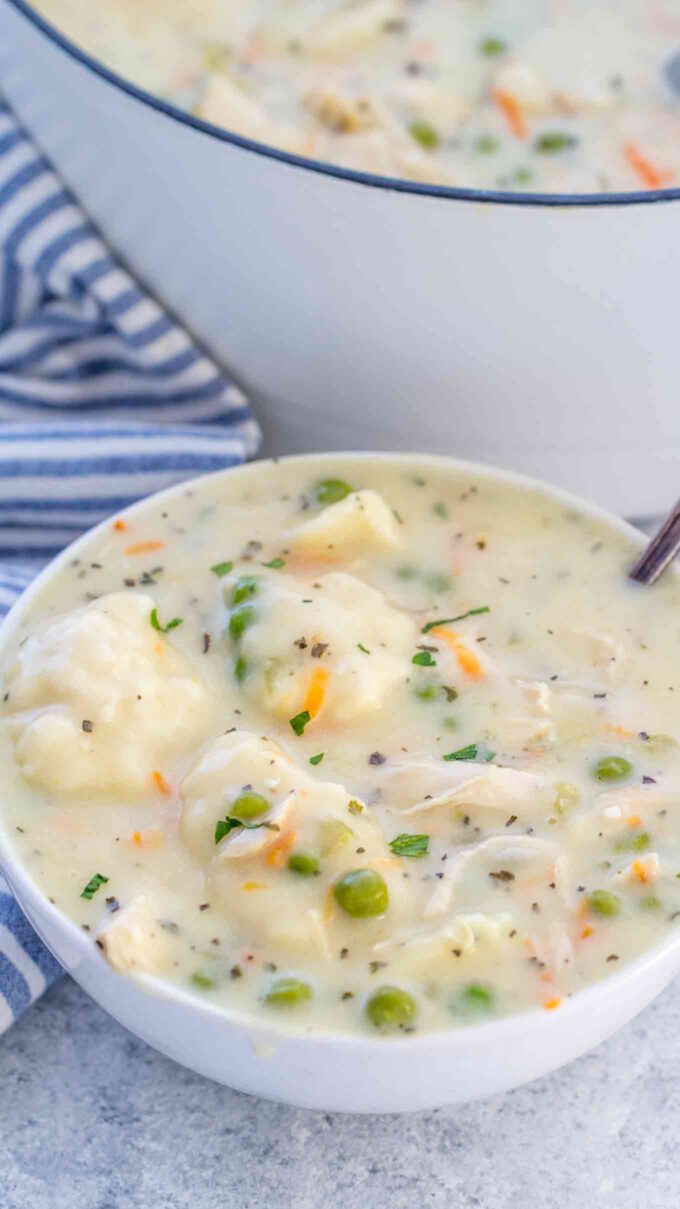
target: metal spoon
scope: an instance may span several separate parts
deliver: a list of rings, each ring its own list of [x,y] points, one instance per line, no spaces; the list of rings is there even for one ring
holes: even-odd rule
[[[649,585],[655,582],[680,551],[680,499],[629,573],[629,577],[639,583]]]
[[[665,65],[664,70],[666,81],[672,92],[680,97],[680,52],[675,52],[672,57],[668,59]]]

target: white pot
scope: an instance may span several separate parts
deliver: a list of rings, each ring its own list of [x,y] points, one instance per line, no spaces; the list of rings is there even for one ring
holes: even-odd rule
[[[381,448],[433,450],[492,461],[554,480],[631,514],[664,509],[676,493],[680,474],[680,403],[678,399],[678,289],[680,282],[680,190],[591,198],[508,197],[387,181],[312,163],[230,136],[156,101],[112,76],[48,29],[22,0],[0,0],[0,86],[116,249],[212,351],[255,390],[268,449]]]

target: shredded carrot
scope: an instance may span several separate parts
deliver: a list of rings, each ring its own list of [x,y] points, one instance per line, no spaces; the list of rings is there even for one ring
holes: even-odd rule
[[[674,179],[674,172],[667,170],[659,170],[642,154],[637,146],[631,142],[627,142],[622,149],[629,165],[645,187],[653,190],[662,188]]]
[[[266,857],[267,864],[276,868],[282,867],[288,853],[296,840],[296,834],[292,829],[277,838],[274,844],[270,847]]]
[[[544,984],[550,984],[554,982],[554,975],[548,972],[544,972],[546,973],[541,974],[540,979]]]
[[[247,881],[242,884],[242,888],[244,891],[265,890],[270,889],[267,885],[253,881]]]
[[[132,841],[137,847],[150,848],[157,848],[161,846],[163,842],[163,833],[157,828],[148,828],[142,831],[136,830],[132,835]]]
[[[137,543],[126,548],[124,552],[127,555],[136,555],[155,551],[164,548],[166,543],[159,540],[151,540]]]
[[[640,815],[632,815],[625,820],[628,826],[632,827],[636,827],[640,825],[642,821]]]
[[[556,998],[551,998],[544,1001],[543,1006],[545,1010],[553,1010],[559,1007],[561,1003],[561,999],[558,997],[554,997]]]
[[[482,679],[485,674],[481,661],[475,653],[463,643],[458,634],[442,626],[433,627],[431,632],[432,636],[439,639],[447,644],[456,658],[462,671],[472,679]]]
[[[314,672],[309,685],[303,709],[307,711],[312,719],[316,717],[320,710],[323,704],[326,686],[329,675],[328,670],[320,666]]]
[[[631,875],[642,884],[647,884],[650,880],[650,875],[644,863],[639,860],[634,860],[631,865]]]
[[[113,522],[113,529],[120,532],[126,531],[128,527],[126,522],[120,519]]]
[[[629,738],[633,736],[635,732],[620,725],[615,725],[607,722],[606,727],[607,731],[620,737]]]
[[[160,771],[154,770],[152,773],[152,779],[159,792],[165,796],[169,796],[171,792],[170,787]]]
[[[528,131],[525,115],[520,103],[512,94],[495,88],[491,97],[501,110],[513,134],[519,139],[526,139]]]
[[[593,935],[594,930],[591,925],[586,925],[582,930],[580,934],[580,939],[586,939],[592,935]]]

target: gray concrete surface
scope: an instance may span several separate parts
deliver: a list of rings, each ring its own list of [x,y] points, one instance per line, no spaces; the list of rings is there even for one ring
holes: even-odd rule
[[[328,1116],[271,1104],[222,1088],[184,1070],[137,1041],[97,1007],[66,978],[0,1040],[0,1209],[676,1209],[680,1186],[680,980],[628,1028],[598,1050],[552,1076],[508,1095],[470,1105],[401,1117]]]

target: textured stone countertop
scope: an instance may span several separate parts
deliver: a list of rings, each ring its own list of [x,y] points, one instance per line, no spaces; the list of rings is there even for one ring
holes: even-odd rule
[[[612,1041],[562,1071],[506,1096],[455,1108],[398,1117],[327,1116],[268,1103],[222,1088],[180,1068],[139,1042],[102,1012],[66,978],[0,1040],[0,1209],[409,1209],[675,1209],[680,1195],[680,980]]]

